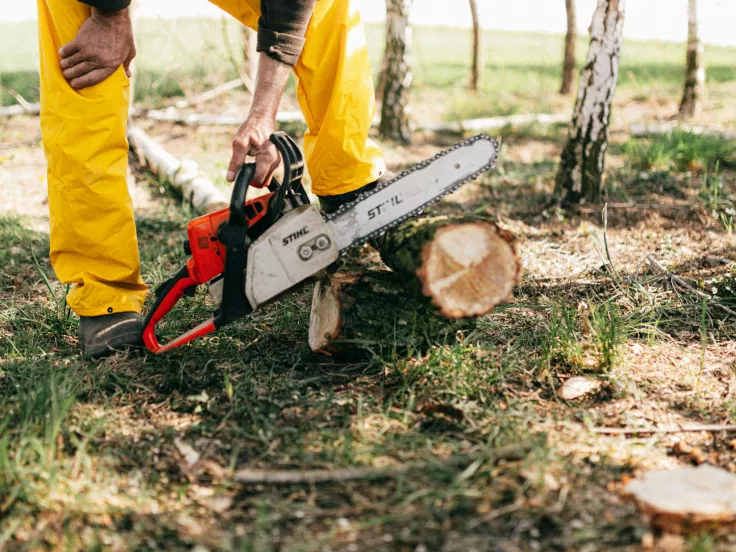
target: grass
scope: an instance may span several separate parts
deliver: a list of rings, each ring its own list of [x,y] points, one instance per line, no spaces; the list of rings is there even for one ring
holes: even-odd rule
[[[692,169],[714,169],[717,163],[733,159],[736,154],[736,141],[718,136],[704,135],[679,130],[647,139],[633,139],[624,145],[624,151],[628,156],[633,167],[642,170],[682,171]]]
[[[582,425],[571,436],[549,424],[551,417],[569,423],[605,424],[607,408],[628,396],[634,380],[655,395],[672,383],[642,372],[629,353],[633,345],[659,351],[675,345],[686,358],[690,343],[696,369],[678,379],[698,392],[695,407],[707,421],[721,398],[702,366],[713,366],[712,348],[727,345],[730,329],[713,301],[674,292],[659,276],[639,274],[629,265],[616,264],[616,271],[598,269],[591,257],[592,281],[547,287],[526,278],[509,307],[460,328],[446,321],[427,330],[426,317],[405,317],[385,326],[381,347],[370,345],[362,356],[346,360],[311,355],[305,345],[309,292],[300,292],[212,336],[164,356],[121,355],[93,364],[76,355],[76,321],[63,306],[64,288],[52,279],[47,257],[48,237],[30,229],[26,219],[4,216],[0,218],[3,278],[0,320],[0,498],[0,540],[12,548],[131,549],[204,546],[214,548],[317,550],[325,546],[388,549],[441,548],[451,541],[466,550],[481,542],[504,546],[576,549],[595,541],[605,550],[637,546],[648,529],[631,504],[623,503],[605,487],[639,465],[635,460],[622,464],[582,434]],[[530,206],[541,178],[551,187],[555,169],[548,163],[509,163],[480,183],[472,208],[482,210],[492,204],[506,207],[506,221],[520,218],[545,230],[527,244],[569,243],[568,228],[595,222],[547,220]],[[417,462],[419,469],[380,484],[338,482],[322,486],[244,486],[233,482],[232,472],[239,467],[293,469],[382,466]],[[161,195],[154,211],[138,218],[144,278],[159,283],[184,260],[172,244],[191,215]],[[589,373],[606,381],[596,396],[573,401],[570,411],[552,398],[559,381],[574,373]],[[178,309],[165,332],[176,332],[207,317],[213,308],[203,292]],[[497,447],[530,441],[534,446],[521,460],[498,465],[487,459]],[[607,230],[610,247],[622,240],[614,210]],[[711,534],[695,537],[693,543],[727,543],[727,537]],[[465,455],[476,461],[455,469],[442,460]],[[733,174],[723,170],[721,186],[730,189]],[[639,341],[642,328],[655,325],[658,331]],[[693,416],[686,406],[670,406],[671,411]],[[725,290],[730,281],[718,276],[717,288]],[[196,463],[186,460],[192,449],[200,456]],[[562,499],[560,487],[567,484],[570,498]],[[702,282],[716,282],[712,270]],[[623,188],[636,195],[636,183]],[[512,178],[518,189],[503,184]]]
[[[558,106],[549,91],[558,89],[563,42],[562,35],[485,31],[486,77],[480,92],[475,95],[466,93],[471,45],[470,32],[457,29],[418,27],[414,34],[414,72],[416,90],[436,90],[448,108],[447,119],[510,114],[517,112],[520,104],[529,104],[528,110],[546,112]],[[237,52],[240,44],[238,25],[231,21],[225,25],[215,20],[176,19],[172,20],[140,20],[137,32],[138,45],[136,97],[147,106],[159,104],[168,98],[200,92],[216,84],[237,76],[228,52]],[[636,94],[677,94],[682,87],[684,45],[650,41],[626,41],[618,88]],[[0,24],[0,36],[6,37],[0,50],[0,82],[12,88],[31,101],[38,101],[37,46],[35,22]],[[708,69],[709,91],[716,94],[719,84],[736,80],[736,70],[732,62],[735,49],[709,46],[705,49],[705,62]],[[383,48],[383,25],[368,24],[366,32],[374,72],[378,70]],[[587,37],[581,37],[577,44],[578,65],[582,66],[587,49]],[[4,104],[13,103],[12,98],[4,93],[0,98]],[[435,42],[441,33],[443,48],[437,48]]]

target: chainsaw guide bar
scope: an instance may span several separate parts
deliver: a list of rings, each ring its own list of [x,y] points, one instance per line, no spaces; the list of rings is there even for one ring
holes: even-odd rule
[[[425,209],[479,176],[495,167],[499,149],[499,142],[487,135],[478,135],[453,146],[395,176],[390,180],[382,183],[373,190],[363,193],[354,200],[341,206],[337,211],[325,218],[329,226],[340,241],[338,247],[342,256],[350,249],[364,244],[384,234],[410,218],[420,215]],[[449,181],[442,181],[443,176],[449,176]],[[408,207],[409,211],[399,212]]]

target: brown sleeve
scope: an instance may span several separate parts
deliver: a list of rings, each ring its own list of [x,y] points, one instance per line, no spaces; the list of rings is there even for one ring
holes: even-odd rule
[[[103,11],[117,11],[126,8],[130,5],[131,0],[79,0],[82,2]]]
[[[291,66],[296,65],[304,44],[304,36],[315,5],[317,0],[261,0],[261,16],[259,22],[257,50],[265,53],[274,59]]]

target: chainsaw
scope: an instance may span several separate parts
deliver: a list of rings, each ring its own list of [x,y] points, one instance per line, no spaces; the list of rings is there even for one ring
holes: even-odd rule
[[[246,200],[255,171],[255,163],[242,164],[236,178],[229,208],[194,219],[188,225],[184,250],[189,259],[184,267],[157,289],[155,301],[144,322],[143,342],[150,351],[158,355],[219,329],[258,310],[289,292],[326,274],[350,248],[363,244],[410,218],[419,214],[427,207],[493,167],[498,154],[498,142],[485,135],[475,136],[413,167],[343,205],[333,214],[323,217],[318,206],[311,203],[302,183],[304,161],[300,149],[286,133],[278,132],[269,137],[282,156],[284,175],[280,183],[273,177],[265,195]],[[163,345],[158,342],[156,326],[184,296],[194,297],[197,287],[207,284],[217,308],[212,318]]]

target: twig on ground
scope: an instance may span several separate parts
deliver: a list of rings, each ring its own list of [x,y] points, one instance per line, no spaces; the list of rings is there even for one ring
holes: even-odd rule
[[[176,101],[174,105],[178,109],[184,109],[188,107],[205,103],[212,100],[240,87],[244,86],[244,83],[241,77],[227,82],[214,88],[208,90],[198,95],[180,100]]]
[[[736,311],[733,310],[717,301],[708,295],[698,290],[681,278],[671,273],[650,254],[646,257],[648,264],[660,272],[669,276],[671,281],[693,293],[699,297],[708,301],[725,312],[733,316],[736,316]]]
[[[412,463],[384,468],[367,468],[324,470],[307,470],[303,471],[289,470],[264,470],[244,469],[237,472],[234,477],[235,481],[248,484],[284,484],[288,485],[299,484],[312,484],[334,482],[361,481],[370,481],[396,478],[410,471],[426,468],[428,463]],[[517,461],[523,459],[534,447],[534,443],[529,440],[518,444],[493,451],[487,456],[487,460],[495,463],[501,461]],[[483,457],[468,455],[460,455],[443,462],[446,467],[466,467]]]
[[[646,433],[677,433],[700,432],[736,432],[736,425],[701,425],[699,426],[681,426],[653,428],[593,428],[592,433],[614,435],[622,435]]]
[[[33,108],[32,104],[27,101],[23,96],[13,89],[6,85],[0,83],[0,88],[5,91],[16,100],[17,103],[22,107],[25,112],[30,112]]]

